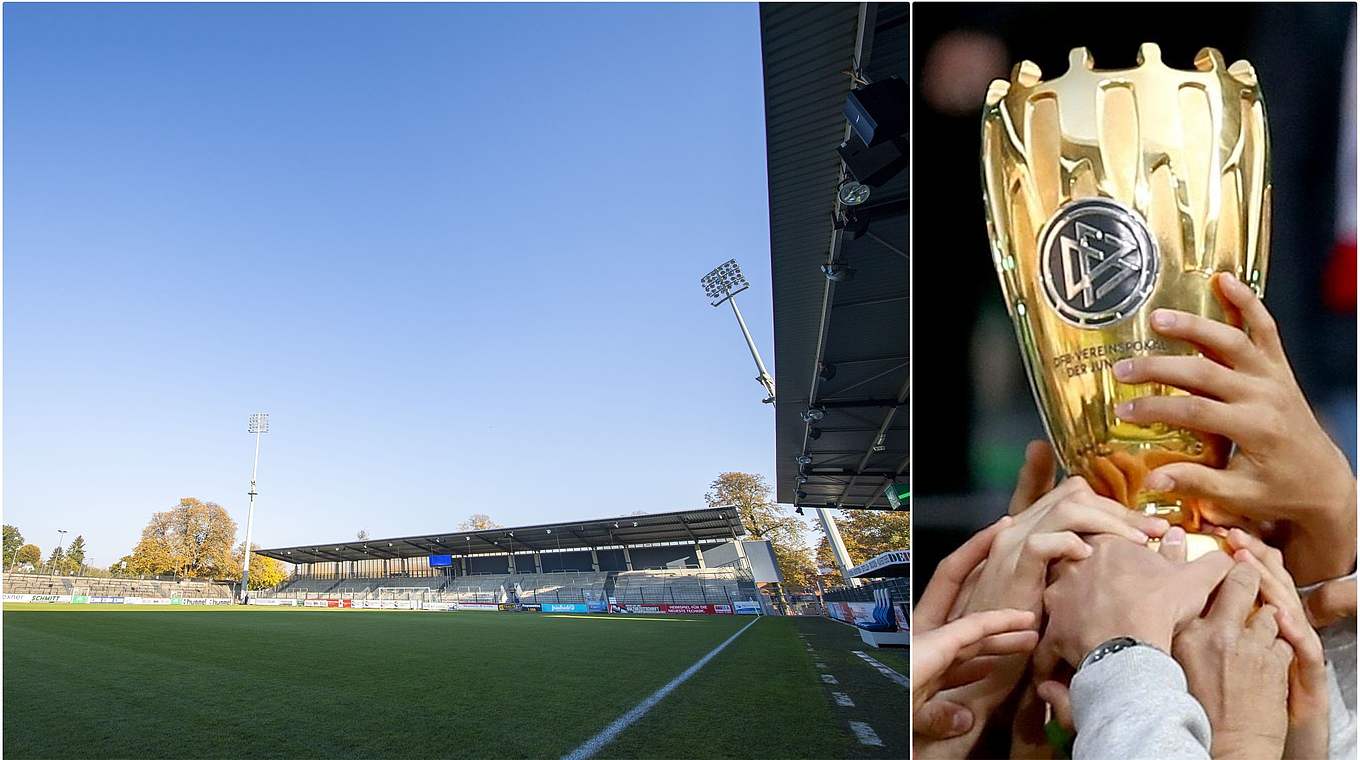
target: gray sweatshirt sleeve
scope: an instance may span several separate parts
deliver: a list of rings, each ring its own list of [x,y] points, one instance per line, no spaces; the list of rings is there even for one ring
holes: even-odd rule
[[[1202,760],[1210,757],[1211,733],[1209,720],[1201,705],[1188,691],[1186,678],[1179,664],[1168,655],[1152,647],[1136,646],[1116,653],[1080,669],[1071,682],[1070,697],[1077,734],[1073,752],[1073,760],[1102,760],[1152,758],[1163,760]]]
[[[1335,760],[1355,760],[1357,756],[1356,693],[1356,643],[1357,639],[1356,619],[1346,619],[1319,631],[1327,663],[1329,687],[1330,733],[1329,757]]]

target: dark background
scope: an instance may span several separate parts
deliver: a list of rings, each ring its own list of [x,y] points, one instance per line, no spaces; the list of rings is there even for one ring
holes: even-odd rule
[[[973,532],[1003,513],[1028,440],[1044,437],[988,252],[978,160],[982,99],[990,79],[1009,77],[1010,66],[1026,58],[1038,63],[1047,80],[1065,72],[1070,48],[1089,47],[1098,69],[1134,67],[1140,42],[1157,42],[1168,66],[1190,69],[1198,49],[1216,46],[1229,64],[1244,57],[1254,65],[1264,92],[1270,134],[1274,207],[1266,302],[1281,327],[1287,352],[1309,400],[1355,466],[1356,332],[1354,246],[1354,98],[1353,71],[1354,4],[916,4],[914,13],[914,249],[913,560],[915,577],[928,580],[939,560]],[[1342,159],[1342,137],[1350,149]]]

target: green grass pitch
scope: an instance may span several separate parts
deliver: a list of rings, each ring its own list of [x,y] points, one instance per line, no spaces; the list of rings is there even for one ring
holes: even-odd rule
[[[576,748],[752,620],[746,617],[565,616],[484,612],[426,612],[188,607],[183,608],[6,604],[3,615],[3,748],[6,758],[126,757],[130,758],[393,757],[560,757]],[[905,757],[908,751],[907,693],[851,654],[862,646],[854,630],[829,620],[762,618],[689,680],[600,752],[599,757]],[[849,730],[849,720],[871,722],[885,746],[865,746]],[[905,674],[905,653],[868,651],[882,662]],[[857,697],[854,711],[837,705],[830,695],[835,689]],[[836,687],[821,677],[828,672],[839,673]]]

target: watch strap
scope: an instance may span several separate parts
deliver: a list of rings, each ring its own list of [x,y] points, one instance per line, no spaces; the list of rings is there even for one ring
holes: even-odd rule
[[[1084,668],[1123,650],[1138,646],[1152,646],[1127,636],[1122,636],[1109,639],[1092,649],[1083,659],[1077,669],[1079,671]]]

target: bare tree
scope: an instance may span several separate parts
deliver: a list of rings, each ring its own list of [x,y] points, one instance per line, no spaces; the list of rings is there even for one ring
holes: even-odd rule
[[[473,531],[504,527],[485,514],[480,513],[475,513],[458,525],[460,529]]]

